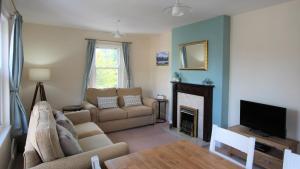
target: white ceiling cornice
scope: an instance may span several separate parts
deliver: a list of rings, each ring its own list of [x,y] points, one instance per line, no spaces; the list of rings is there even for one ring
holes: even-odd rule
[[[163,13],[163,9],[174,4],[175,0],[16,0],[16,4],[18,9],[23,16],[24,22],[58,26],[70,27],[93,30],[104,31],[115,31],[116,27],[116,20],[120,19],[121,23],[119,27],[120,31],[126,33],[158,33],[168,31],[175,27],[188,24],[222,15],[234,15],[245,12],[289,1],[290,0],[182,0],[180,1],[192,7],[192,12],[181,17],[173,17],[169,14]]]

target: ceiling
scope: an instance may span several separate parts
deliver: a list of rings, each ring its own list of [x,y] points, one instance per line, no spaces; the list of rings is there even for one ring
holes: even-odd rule
[[[103,31],[112,31],[116,30],[117,20],[121,19],[120,27],[120,31],[126,33],[158,33],[170,30],[172,28],[210,18],[220,15],[233,15],[269,6],[280,3],[290,1],[288,0],[181,0],[181,2],[185,3],[193,8],[192,12],[181,17],[172,17],[171,14],[163,13],[163,9],[174,4],[175,0],[16,0],[16,5],[18,9],[23,16],[25,22],[71,27]]]

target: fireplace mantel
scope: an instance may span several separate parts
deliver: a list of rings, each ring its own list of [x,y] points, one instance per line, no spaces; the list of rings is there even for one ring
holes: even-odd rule
[[[186,83],[176,82],[171,82],[173,85],[173,99],[172,101],[173,105],[172,110],[173,108],[172,125],[173,127],[177,127],[177,100],[178,92],[190,94],[204,97],[204,111],[203,136],[203,140],[208,142],[209,141],[210,141],[212,126],[212,114],[213,94],[213,90],[214,86],[212,85],[203,85]]]

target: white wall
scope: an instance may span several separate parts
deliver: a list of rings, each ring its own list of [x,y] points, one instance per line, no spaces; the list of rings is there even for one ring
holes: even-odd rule
[[[300,1],[298,0],[246,13],[231,17],[231,47],[230,70],[229,114],[229,125],[239,124],[239,100],[244,99],[273,105],[282,106],[287,108],[287,136],[295,139],[300,140],[300,49]]]

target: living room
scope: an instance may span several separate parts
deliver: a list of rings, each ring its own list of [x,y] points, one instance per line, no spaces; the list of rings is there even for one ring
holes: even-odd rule
[[[107,1],[72,1],[1,0],[1,73],[0,126],[0,168],[56,168],[50,163],[74,156],[55,158],[49,161],[43,158],[43,152],[37,152],[40,163],[27,167],[22,164],[27,161],[24,152],[25,145],[28,141],[27,133],[34,130],[29,129],[35,104],[41,104],[40,100],[46,100],[53,110],[61,110],[75,125],[85,122],[93,126],[96,133],[105,133],[111,141],[109,144],[121,142],[123,150],[119,155],[113,154],[114,158],[121,156],[125,159],[127,154],[134,155],[166,145],[174,146],[180,140],[185,140],[194,145],[209,150],[214,125],[254,138],[263,145],[256,144],[253,164],[254,168],[282,168],[285,158],[284,149],[290,149],[299,154],[300,150],[297,146],[300,136],[299,78],[300,28],[300,0],[223,1],[161,0],[153,2],[129,0],[125,2],[119,0]],[[201,63],[195,67],[191,66],[195,61],[188,60],[187,56],[193,45],[200,48]],[[113,158],[105,154],[97,156],[102,168],[119,168],[113,162]],[[186,132],[180,132],[185,121],[191,119],[183,119],[183,112],[188,112],[193,115],[193,130]],[[111,107],[119,110],[109,111],[110,106],[101,108],[100,97],[118,102]],[[248,113],[251,108],[271,113],[278,112],[281,116]],[[132,99],[141,107],[129,111],[133,106],[126,106],[126,99]],[[246,132],[237,126],[241,125],[267,132],[262,134],[250,130]],[[13,104],[21,110],[16,110],[10,106],[17,99],[11,99],[10,92],[18,93],[19,100]],[[91,168],[91,156],[85,156],[86,160],[82,164],[83,168]],[[83,112],[84,116],[74,116],[73,111]],[[11,60],[17,61],[17,70],[10,70],[14,67]],[[219,162],[228,168],[235,168],[226,162]],[[17,86],[11,87],[10,79],[14,79]],[[161,165],[161,168],[173,168],[171,160],[169,166]],[[267,158],[259,161],[259,155]],[[189,168],[201,168],[195,164]],[[160,57],[168,58],[161,63]],[[16,78],[10,77],[17,72]],[[275,148],[277,153],[270,153]],[[111,90],[103,88],[116,88]],[[103,159],[107,158],[105,165]],[[239,153],[229,152],[235,155]]]

